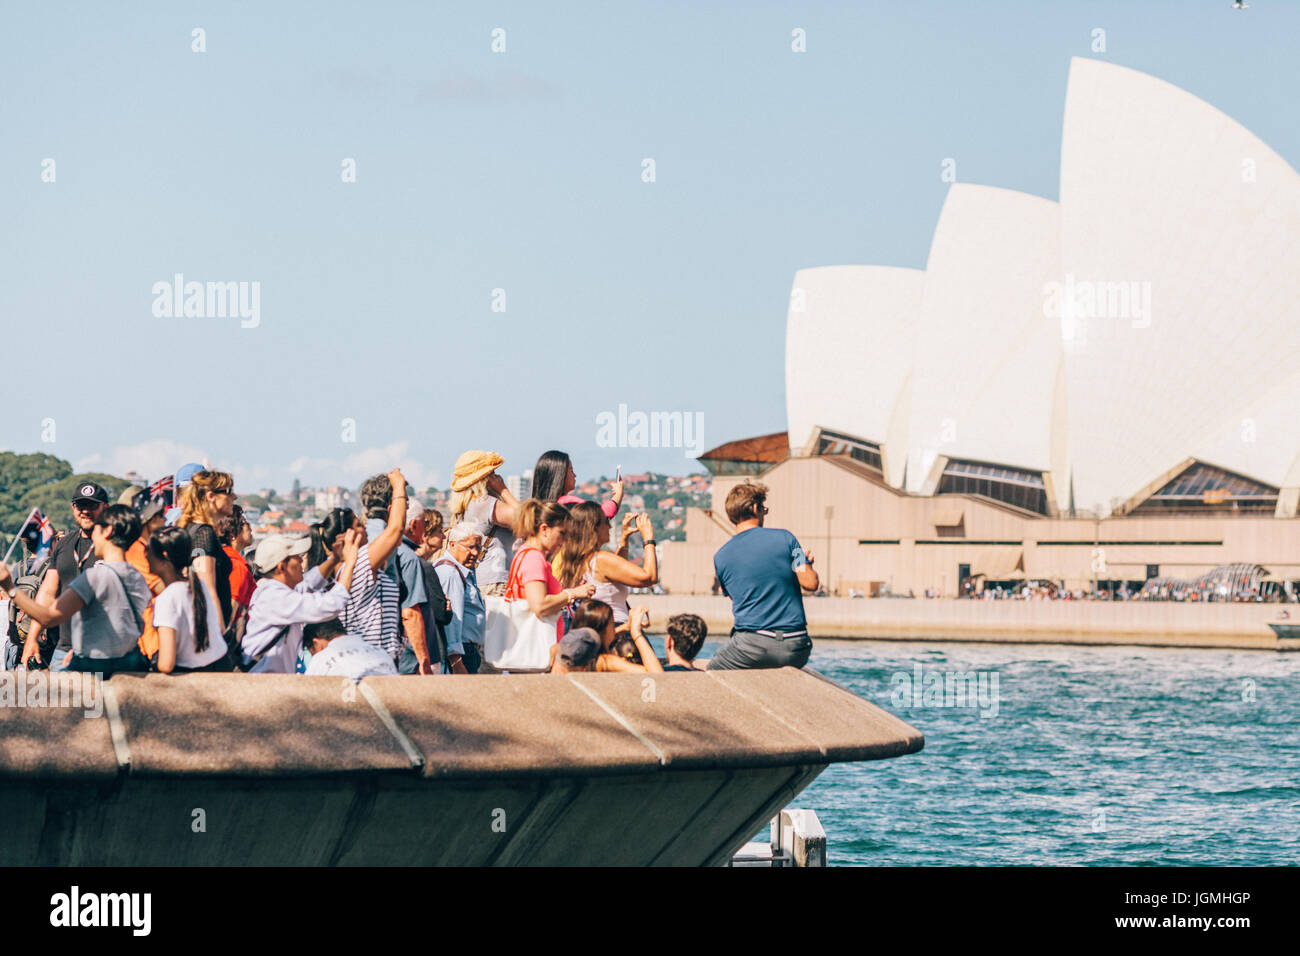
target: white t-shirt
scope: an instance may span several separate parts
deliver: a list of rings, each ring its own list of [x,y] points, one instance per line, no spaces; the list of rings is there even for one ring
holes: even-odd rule
[[[312,655],[305,673],[311,676],[340,676],[357,679],[369,676],[396,675],[397,671],[392,658],[359,636],[348,634],[334,638],[320,653]]]
[[[189,584],[183,580],[168,585],[154,600],[153,626],[157,628],[166,627],[174,628],[176,633],[176,667],[199,668],[215,662],[226,654],[227,646],[221,635],[217,600],[205,583],[199,582],[204,588],[208,634],[208,646],[202,653],[195,651],[194,614]]]

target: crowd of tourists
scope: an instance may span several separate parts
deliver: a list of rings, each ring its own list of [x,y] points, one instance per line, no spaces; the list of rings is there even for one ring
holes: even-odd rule
[[[112,673],[151,670],[168,674],[223,671],[345,676],[499,673],[487,641],[490,609],[502,601],[543,623],[549,652],[546,671],[698,671],[708,629],[695,614],[675,614],[666,621],[662,658],[648,640],[649,611],[631,602],[633,589],[653,587],[659,576],[654,527],[646,514],[619,514],[624,491],[619,481],[604,502],[575,498],[576,477],[568,454],[548,450],[535,466],[531,498],[519,502],[497,473],[504,460],[493,452],[468,451],[455,462],[447,517],[418,503],[399,469],[367,479],[359,489],[360,513],[335,507],[302,536],[271,533],[253,547],[253,531],[237,501],[232,474],[193,464],[182,466],[156,496],[131,487],[113,504],[106,489],[91,480],[76,487],[70,508],[75,528],[56,539],[39,573],[22,577],[0,564],[0,588],[13,604],[9,666]],[[812,558],[788,531],[764,528],[767,487],[749,480],[730,490],[725,508],[737,531],[714,557],[719,588],[732,599],[735,629],[707,664],[711,669],[804,666],[811,650],[801,597],[819,586]],[[628,557],[633,537],[641,538],[640,560]]]

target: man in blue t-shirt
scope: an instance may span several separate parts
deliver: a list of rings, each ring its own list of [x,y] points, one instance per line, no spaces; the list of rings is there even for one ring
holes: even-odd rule
[[[765,528],[767,485],[747,480],[730,489],[725,504],[727,515],[738,531],[714,556],[715,570],[722,592],[732,599],[734,624],[730,640],[713,658],[708,669],[775,668],[785,666],[803,667],[813,647],[807,632],[801,590],[812,592],[819,586],[811,552],[804,552],[794,535],[785,530]]]

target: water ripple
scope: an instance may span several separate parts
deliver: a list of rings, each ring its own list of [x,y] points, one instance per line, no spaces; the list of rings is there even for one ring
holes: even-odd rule
[[[927,740],[922,753],[893,760],[832,766],[793,803],[816,810],[827,832],[831,863],[886,865],[1295,865],[1300,859],[1300,706],[1295,691],[1300,655],[1218,650],[818,641],[810,665],[921,729]],[[988,700],[969,706],[916,705],[910,695],[893,696],[901,673],[912,679],[919,664],[925,672],[976,671],[998,676],[996,715],[980,716]]]

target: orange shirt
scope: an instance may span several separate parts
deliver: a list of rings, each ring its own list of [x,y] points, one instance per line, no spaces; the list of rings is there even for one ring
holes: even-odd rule
[[[145,551],[145,543],[138,539],[125,552],[125,560],[143,575],[151,593],[156,596],[164,589],[165,585],[161,578],[149,571],[148,561]],[[138,646],[145,657],[152,660],[159,647],[158,633],[152,622],[153,602],[148,606],[142,615],[144,630],[138,641]]]
[[[151,573],[145,551],[146,544],[138,538],[125,552],[125,560],[143,575],[151,593],[155,595],[159,594],[165,587],[164,583],[160,577]]]
[[[251,601],[251,597],[256,585],[252,572],[243,556],[230,545],[224,545],[223,549],[231,559],[232,569],[229,578],[232,604],[247,607]]]

